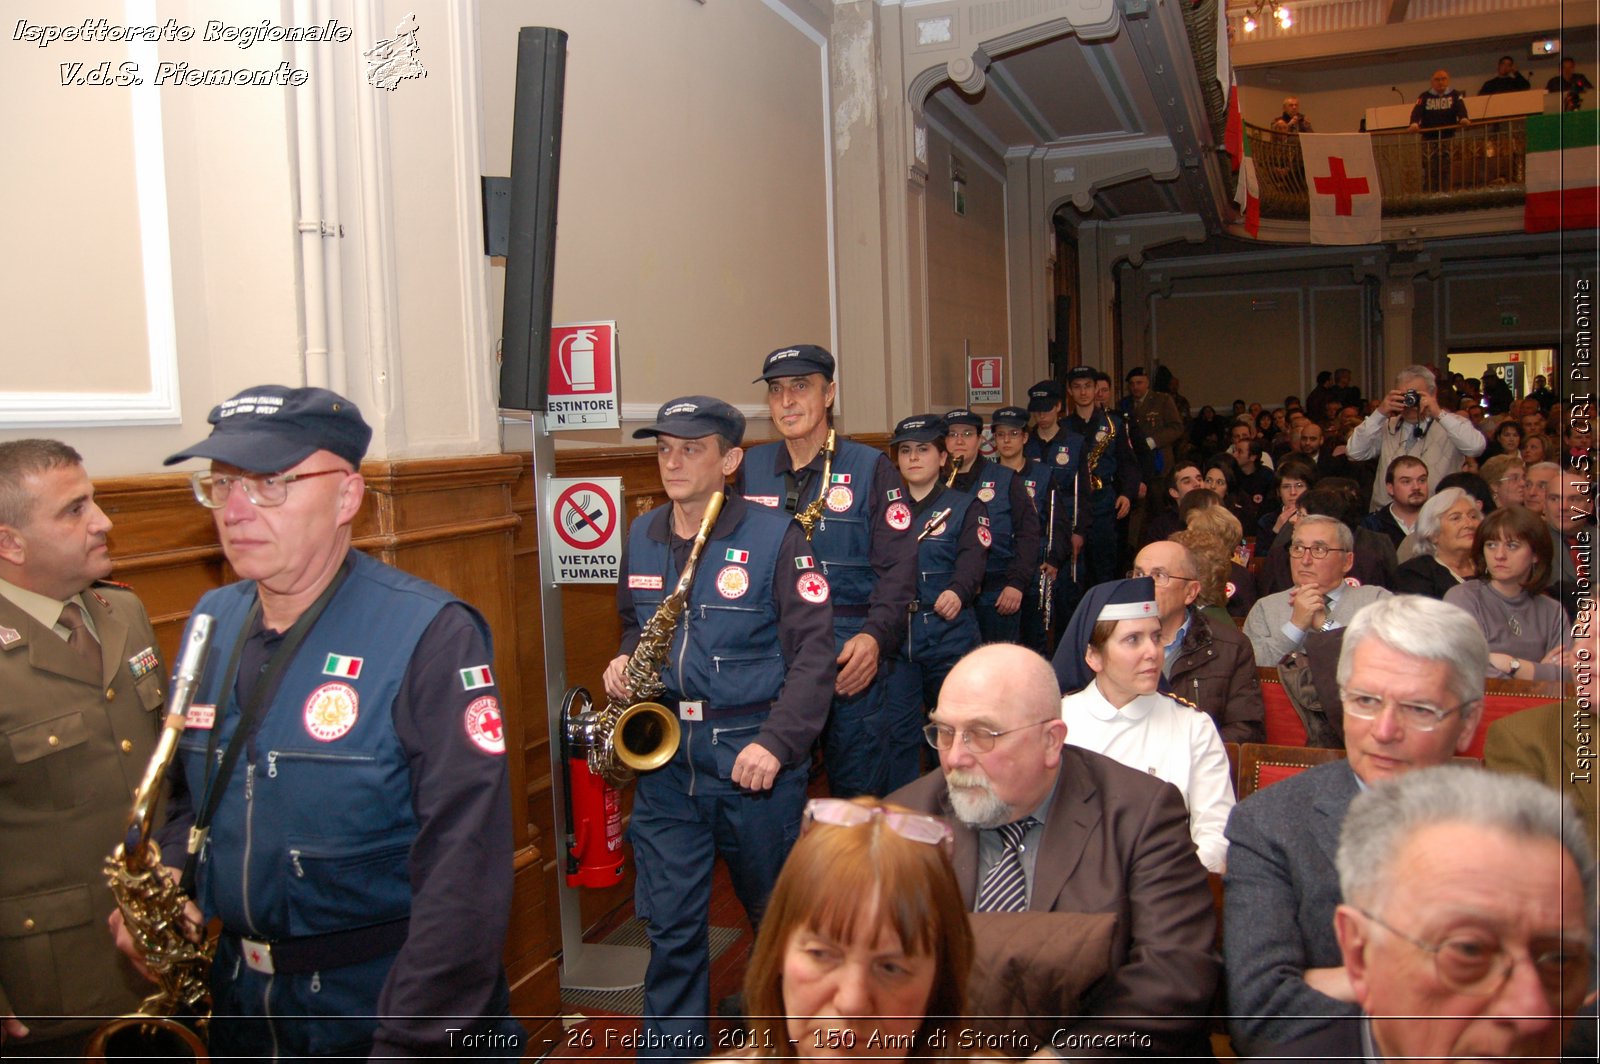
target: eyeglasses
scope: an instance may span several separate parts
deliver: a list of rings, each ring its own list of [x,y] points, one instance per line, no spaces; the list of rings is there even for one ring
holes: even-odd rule
[[[993,430],[993,435],[996,440],[1011,440],[1023,438],[1027,435],[1026,430],[1001,428]]]
[[[1288,554],[1293,558],[1299,559],[1309,553],[1312,558],[1319,561],[1326,559],[1331,552],[1347,552],[1345,548],[1332,547],[1321,544],[1309,545],[1293,543],[1288,547]]]
[[[976,438],[978,434],[976,430],[969,428],[964,429],[950,429],[947,433],[948,438],[965,440]]]
[[[1396,707],[1396,716],[1408,728],[1426,732],[1435,730],[1453,713],[1463,713],[1477,702],[1467,702],[1451,709],[1444,709],[1423,703],[1397,702]],[[1377,719],[1381,714],[1388,701],[1383,697],[1347,689],[1340,697],[1346,713],[1364,720]]]
[[[992,751],[1000,737],[1052,722],[1061,718],[1053,717],[1002,731],[984,728],[960,728],[966,748],[976,753],[986,753]],[[922,731],[929,745],[941,751],[948,750],[953,746],[958,729],[945,724],[928,723]]]
[[[1156,587],[1165,587],[1172,580],[1194,581],[1198,582],[1196,578],[1189,577],[1171,573],[1166,570],[1158,568],[1147,571],[1136,567],[1127,572],[1127,578],[1134,579],[1144,577],[1151,578]]]
[[[953,846],[953,831],[946,822],[936,817],[860,805],[845,799],[823,798],[809,800],[803,811],[802,834],[817,823],[840,827],[856,827],[880,818],[888,828],[903,838],[924,844],[942,846],[948,851]]]
[[[1456,931],[1437,943],[1423,942],[1397,929],[1368,911],[1357,908],[1363,916],[1420,950],[1432,954],[1438,980],[1451,989],[1470,996],[1487,997],[1496,994],[1509,980],[1519,959],[1494,938],[1482,932]],[[1587,992],[1591,953],[1583,943],[1557,937],[1554,942],[1533,943],[1529,949],[1529,958],[1541,983],[1552,1000],[1563,1003],[1582,998]]]
[[[203,506],[210,509],[220,509],[226,506],[233,486],[239,484],[251,502],[258,507],[275,507],[283,504],[287,498],[289,485],[298,481],[334,474],[348,474],[350,470],[330,469],[321,471],[292,474],[234,475],[197,472],[191,474],[190,480],[195,499]]]

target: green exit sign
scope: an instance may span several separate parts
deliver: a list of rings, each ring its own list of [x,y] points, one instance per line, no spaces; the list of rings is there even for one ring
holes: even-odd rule
[[[1519,321],[1518,315],[1514,313],[1502,313],[1500,316],[1500,326],[1509,327],[1518,325]]]

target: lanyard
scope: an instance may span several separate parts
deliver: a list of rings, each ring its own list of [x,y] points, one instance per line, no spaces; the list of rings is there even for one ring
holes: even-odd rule
[[[188,853],[181,882],[181,889],[192,897],[198,857],[239,757],[245,746],[252,739],[265,705],[275,692],[282,675],[320,616],[348,575],[350,567],[348,559],[315,601],[292,626],[255,683],[243,705],[239,723],[215,772],[210,769],[215,760],[220,729],[213,729],[207,746],[204,796],[188,838]],[[261,614],[259,593],[247,616],[230,654],[219,691],[219,701],[224,706],[232,699],[243,648],[254,629]]]

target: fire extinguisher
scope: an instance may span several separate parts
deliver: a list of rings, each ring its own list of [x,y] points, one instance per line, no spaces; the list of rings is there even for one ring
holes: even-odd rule
[[[623,873],[622,836],[620,797],[617,789],[590,769],[587,756],[596,739],[594,730],[597,719],[588,690],[580,686],[567,690],[562,706],[560,738],[566,770],[563,794],[566,816],[566,883],[572,887],[607,887],[619,881]]]

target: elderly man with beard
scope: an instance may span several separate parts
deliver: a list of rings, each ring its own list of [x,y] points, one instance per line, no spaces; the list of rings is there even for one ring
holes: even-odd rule
[[[1064,745],[1067,727],[1060,717],[1060,691],[1051,665],[1033,651],[1013,645],[990,644],[964,657],[947,677],[926,733],[940,755],[940,769],[889,796],[891,802],[949,819],[954,827],[953,862],[967,905],[975,911],[1116,913],[1119,921],[1110,970],[1086,995],[1079,1015],[1063,1027],[1077,1046],[1131,1044],[1147,1055],[1207,1054],[1207,1032],[1219,968],[1213,951],[1214,919],[1205,870],[1196,856],[1183,799],[1172,785],[1095,753]]]

